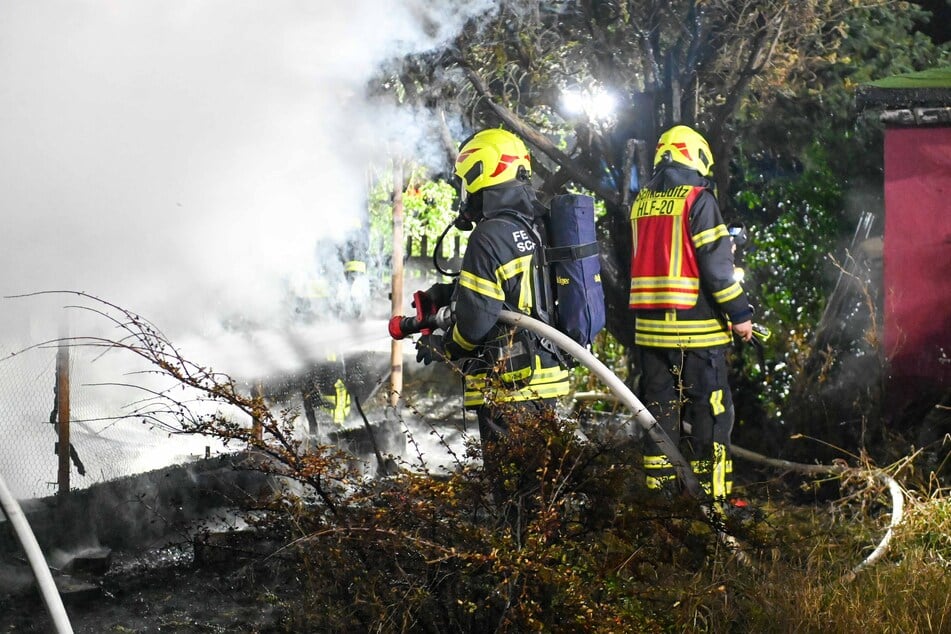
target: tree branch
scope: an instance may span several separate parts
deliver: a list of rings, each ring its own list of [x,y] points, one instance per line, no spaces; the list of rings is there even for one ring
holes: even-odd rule
[[[574,181],[592,191],[604,200],[615,205],[620,202],[620,197],[617,192],[604,186],[596,176],[577,167],[572,159],[558,148],[545,137],[523,121],[513,112],[497,102],[480,75],[467,66],[463,66],[466,76],[474,88],[486,101],[493,112],[518,135],[524,140],[547,155],[569,174]]]

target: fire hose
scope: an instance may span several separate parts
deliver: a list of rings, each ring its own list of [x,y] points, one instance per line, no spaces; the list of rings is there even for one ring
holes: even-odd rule
[[[621,380],[588,350],[560,331],[525,314],[504,310],[500,312],[499,321],[513,326],[522,327],[550,340],[595,374],[611,391],[616,399],[628,407],[633,414],[633,421],[642,428],[666,455],[688,492],[699,501],[704,515],[713,520],[717,514],[703,499],[699,483],[680,451],[649,411]],[[872,475],[889,488],[892,504],[891,521],[886,533],[871,554],[849,571],[852,576],[879,560],[885,553],[896,528],[902,522],[904,495],[898,483],[883,471],[873,470]],[[422,318],[395,316],[389,322],[389,333],[393,339],[402,339],[416,333],[448,328],[453,320],[449,307],[443,307],[433,314]],[[839,466],[802,464],[767,457],[734,445],[731,450],[738,457],[788,471],[794,471],[808,475],[842,475],[853,470]],[[718,529],[718,537],[737,554],[741,562],[748,563],[748,559],[732,536]],[[689,425],[685,424],[685,430],[689,432]],[[767,330],[760,338],[768,336]]]
[[[715,527],[723,523],[714,509],[704,498],[700,484],[685,458],[651,413],[618,377],[580,344],[551,326],[522,313],[502,310],[499,316],[499,321],[513,326],[525,328],[549,340],[588,368],[634,413],[632,420],[642,428],[664,453],[675,470],[686,491],[695,499],[699,501],[701,510]],[[389,334],[395,339],[402,339],[414,333],[448,328],[453,320],[449,307],[443,307],[434,314],[420,318],[395,316],[389,321]],[[748,558],[732,536],[717,528],[718,538],[744,563],[748,563]],[[622,432],[630,424],[630,420],[622,428]]]
[[[525,314],[502,310],[498,321],[512,325],[526,328],[542,337],[546,337],[595,373],[633,412],[633,418],[662,450],[676,470],[686,490],[695,498],[701,498],[701,487],[685,458],[647,409],[617,376],[574,340],[552,327]],[[391,319],[389,329],[392,338],[401,339],[415,333],[441,328],[446,329],[453,322],[449,307],[443,307],[435,314],[422,318],[397,316]]]
[[[896,529],[903,519],[904,507],[904,493],[896,480],[880,469],[864,470],[837,465],[807,464],[788,461],[783,459],[771,458],[736,445],[731,445],[732,454],[736,457],[784,471],[789,471],[812,476],[831,476],[840,477],[849,473],[867,473],[888,488],[892,507],[889,525],[883,537],[869,555],[850,570],[849,576],[853,576],[865,568],[878,561],[885,554]],[[574,398],[579,401],[604,400],[620,401],[615,395],[592,392],[575,393]],[[691,427],[689,423],[683,422],[684,432],[691,433]]]
[[[48,613],[52,620],[57,634],[71,634],[73,630],[61,598],[40,547],[21,508],[0,475],[0,507],[10,523],[24,551],[31,566]]]
[[[864,560],[852,568],[850,572],[852,576],[879,560],[885,553],[896,529],[903,519],[904,493],[896,480],[881,470],[874,469],[867,471],[877,480],[887,486],[890,494],[892,506],[890,522],[885,534],[876,547]],[[826,475],[841,476],[849,472],[859,472],[859,469],[851,469],[845,466],[797,463],[775,458],[770,458],[735,445],[731,447],[734,455],[741,458],[775,468],[800,473],[806,475]]]

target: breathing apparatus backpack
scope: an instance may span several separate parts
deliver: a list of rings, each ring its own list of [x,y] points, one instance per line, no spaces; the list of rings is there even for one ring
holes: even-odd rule
[[[533,316],[554,327],[581,345],[587,347],[604,327],[606,318],[604,294],[600,276],[599,246],[597,242],[593,199],[587,195],[567,194],[554,197],[549,211],[540,217],[542,222],[536,224],[513,212],[503,214],[507,219],[525,227],[539,245],[534,252],[532,278],[536,301],[532,309]],[[566,367],[573,367],[576,363],[551,341],[522,328],[504,327],[485,346],[487,366],[493,369],[502,383],[517,389],[529,384],[533,375],[533,364],[536,344],[547,349]]]
[[[583,346],[589,346],[606,324],[605,300],[600,271],[599,245],[597,241],[593,197],[576,194],[566,194],[554,197],[550,211],[545,218],[545,229],[547,234],[541,265],[543,274],[548,276],[547,288],[551,289],[554,302],[550,324]]]
[[[531,224],[521,216],[511,215],[530,230],[540,248],[536,248],[533,263],[533,284],[536,291],[536,304],[533,308],[536,317],[559,330],[581,345],[587,347],[606,324],[605,300],[600,274],[599,246],[597,241],[593,197],[577,194],[564,194],[553,198],[549,211],[542,216],[541,226]],[[566,366],[573,365],[552,342],[542,339],[541,344],[559,357]]]
[[[597,240],[593,197],[577,194],[566,194],[553,197],[549,210],[535,223],[514,212],[503,214],[506,218],[526,228],[538,244],[533,261],[532,281],[536,298],[531,315],[554,327],[581,345],[588,347],[606,323],[605,297],[601,281],[599,247]],[[530,368],[534,354],[534,335],[523,329],[503,329],[487,348],[490,363],[504,368],[503,374],[514,377],[514,384],[530,382],[532,372],[522,372],[527,363]],[[543,338],[538,343],[558,357],[566,367],[574,366],[573,361],[567,358],[554,343]],[[439,266],[438,257],[441,242],[450,225],[439,239],[433,253],[433,262],[437,270],[444,275],[454,275]]]

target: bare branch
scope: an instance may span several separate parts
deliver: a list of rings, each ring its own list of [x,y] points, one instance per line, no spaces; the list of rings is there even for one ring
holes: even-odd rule
[[[555,161],[577,182],[613,204],[617,204],[620,198],[617,192],[605,187],[595,176],[578,168],[572,159],[560,150],[544,136],[526,124],[514,113],[497,102],[480,75],[468,67],[464,67],[466,75],[473,87],[483,98],[496,115],[524,140],[538,149]]]

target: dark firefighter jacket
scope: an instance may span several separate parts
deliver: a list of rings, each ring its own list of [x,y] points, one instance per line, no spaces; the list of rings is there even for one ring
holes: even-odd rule
[[[751,320],[752,310],[745,293],[734,277],[734,265],[731,240],[709,182],[693,170],[670,166],[659,172],[638,196],[632,207],[631,219],[634,236],[634,251],[631,268],[631,308],[636,311],[635,343],[642,346],[668,348],[711,348],[729,344],[732,340],[731,324]],[[656,214],[647,203],[654,203]],[[665,205],[675,210],[669,214]]]
[[[496,389],[491,378],[489,355],[493,340],[507,336],[508,326],[496,322],[502,309],[536,315],[533,310],[540,295],[533,287],[532,258],[537,246],[526,223],[531,224],[540,206],[528,184],[515,183],[483,189],[483,218],[470,235],[452,302],[456,320],[447,337],[446,352],[451,359],[465,358],[465,406],[471,408],[483,405],[487,391],[491,391],[495,402],[513,402],[560,397],[569,392],[568,371],[562,367],[553,353],[540,346],[534,335],[530,335],[534,350],[528,362],[532,365],[531,377],[525,385],[508,389]]]

